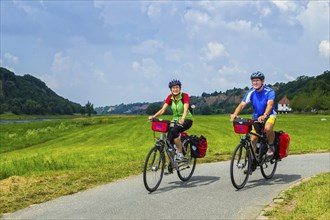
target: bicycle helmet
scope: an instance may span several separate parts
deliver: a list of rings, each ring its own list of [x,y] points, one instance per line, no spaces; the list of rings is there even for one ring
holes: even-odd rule
[[[264,80],[265,78],[264,74],[262,72],[258,71],[257,72],[253,72],[251,75],[251,80],[254,79],[259,79]]]
[[[170,89],[172,86],[179,85],[181,88],[181,83],[179,80],[175,79],[172,79],[174,80],[170,81],[168,85]]]

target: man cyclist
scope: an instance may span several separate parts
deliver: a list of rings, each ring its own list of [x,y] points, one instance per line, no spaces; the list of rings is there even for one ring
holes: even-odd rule
[[[265,129],[267,137],[268,143],[267,142],[268,147],[267,156],[269,159],[273,157],[275,149],[274,144],[275,134],[273,130],[276,118],[276,112],[274,108],[274,104],[275,94],[274,90],[265,85],[264,84],[265,75],[261,72],[258,71],[251,74],[252,87],[245,95],[243,99],[239,105],[238,105],[233,114],[230,115],[230,121],[234,121],[242,109],[251,101],[254,111],[252,118],[258,120],[259,123],[265,121]],[[258,141],[258,137],[252,134],[251,139],[254,151],[256,151],[256,145]],[[257,123],[253,125],[253,132],[261,133],[261,125]]]
[[[179,135],[182,132],[188,129],[192,126],[193,121],[192,114],[189,110],[190,101],[188,93],[181,93],[181,83],[178,79],[174,79],[168,83],[171,93],[167,97],[161,109],[156,113],[152,116],[149,116],[149,120],[163,114],[170,105],[173,115],[173,120],[178,122],[178,124],[175,124],[174,127],[169,129],[168,135],[168,139],[177,146],[178,153],[177,158],[178,161],[182,161],[185,159],[182,150],[182,144]],[[168,170],[171,172],[171,169]]]

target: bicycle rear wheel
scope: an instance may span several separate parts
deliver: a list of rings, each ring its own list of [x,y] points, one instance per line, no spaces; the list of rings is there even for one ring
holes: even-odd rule
[[[260,167],[262,175],[265,179],[270,179],[274,176],[277,166],[277,160],[273,159],[272,160],[266,161],[263,162]]]
[[[147,156],[145,161],[144,168],[143,176],[144,184],[145,188],[150,192],[152,192],[156,190],[159,186],[162,180],[164,172],[165,162],[165,153],[160,151],[159,147],[155,146],[150,150],[150,151]]]
[[[188,161],[181,164],[179,164],[179,167],[177,171],[178,177],[183,181],[188,181],[192,176],[194,172],[196,165],[196,158],[192,157],[191,153],[190,144],[186,143],[183,143],[183,151],[185,155],[185,157]]]
[[[241,143],[235,148],[231,159],[230,170],[231,181],[233,185],[236,189],[241,189],[244,187],[248,180],[251,167],[251,161],[249,156],[249,152],[245,146]]]

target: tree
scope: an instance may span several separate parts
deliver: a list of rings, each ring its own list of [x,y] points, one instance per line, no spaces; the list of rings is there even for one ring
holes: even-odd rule
[[[158,110],[159,112],[160,107],[158,105],[154,104],[150,104],[147,108],[146,110],[146,114],[148,115],[152,115],[155,114]]]
[[[85,110],[88,116],[91,116],[92,112],[93,114],[94,112],[93,104],[92,104],[88,101],[86,105],[85,106]]]

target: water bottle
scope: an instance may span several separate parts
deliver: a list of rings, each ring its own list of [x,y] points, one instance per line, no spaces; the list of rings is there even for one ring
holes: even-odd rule
[[[195,151],[197,150],[197,147],[194,145],[192,145],[192,150]]]

